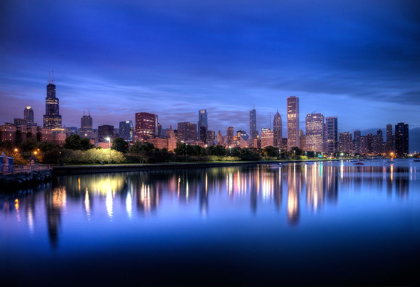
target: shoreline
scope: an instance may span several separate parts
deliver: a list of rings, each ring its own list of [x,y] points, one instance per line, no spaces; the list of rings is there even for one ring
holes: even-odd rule
[[[58,166],[52,166],[52,172],[54,176],[59,175],[91,174],[98,173],[119,172],[123,172],[147,170],[176,169],[206,168],[217,167],[244,166],[248,165],[267,164],[275,164],[307,162],[314,162],[339,161],[339,159],[332,160],[287,160],[283,161],[279,160],[251,161],[214,162],[188,162],[168,163],[146,164],[121,164],[99,165],[80,165]]]

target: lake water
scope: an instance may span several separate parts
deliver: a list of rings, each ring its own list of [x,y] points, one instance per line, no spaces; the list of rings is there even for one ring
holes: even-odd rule
[[[57,177],[53,181],[24,196],[0,196],[0,285],[74,285],[78,286],[101,285],[129,285],[187,285],[253,285],[352,284],[419,285],[420,260],[420,164],[409,160],[396,160],[392,163],[384,161],[368,161],[361,167],[349,162],[327,162],[323,163],[254,165],[237,167],[130,172]]]

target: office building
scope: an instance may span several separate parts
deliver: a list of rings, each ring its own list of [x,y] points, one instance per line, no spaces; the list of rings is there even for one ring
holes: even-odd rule
[[[46,103],[46,112],[44,116],[43,117],[43,127],[52,129],[55,128],[61,128],[62,126],[62,118],[60,114],[59,113],[59,100],[56,96],[56,85],[55,87],[54,82],[53,78],[52,78],[47,86],[47,96],[45,101]]]
[[[327,116],[325,125],[326,131],[325,136],[325,144],[326,142],[325,148],[325,152],[329,154],[333,154],[337,151],[338,137],[338,121],[337,117],[328,117]]]
[[[280,147],[281,146],[282,132],[282,119],[277,109],[277,113],[274,115],[273,124],[274,143],[275,148],[276,147]]]
[[[133,122],[131,121],[122,121],[120,122],[119,123],[119,133],[120,137],[124,139],[126,141],[133,141]]]
[[[135,113],[135,135],[137,136],[138,140],[145,140],[159,136],[158,135],[158,116],[155,114],[147,113],[145,112]]]
[[[195,124],[188,122],[180,122],[182,123],[178,123],[177,130],[177,140],[179,141],[188,142],[197,141],[197,124]]]
[[[112,143],[114,136],[114,126],[108,125],[101,125],[103,126],[98,126],[98,141],[101,142],[108,142],[108,139],[106,138],[109,138],[111,142]]]
[[[350,153],[352,152],[352,134],[348,132],[344,132],[339,134],[339,152]]]
[[[323,152],[324,136],[324,116],[318,112],[313,114],[307,114],[306,119],[306,146],[301,148],[307,151]]]
[[[274,132],[269,128],[262,128],[261,131],[261,148],[264,148],[270,146],[274,146]]]
[[[299,130],[299,98],[295,96],[290,96],[292,97],[287,98],[287,148],[289,151],[293,147],[300,147]]]
[[[227,145],[233,145],[234,141],[234,127],[230,126],[227,129]]]
[[[405,123],[402,122],[395,125],[395,154],[399,157],[403,157],[409,154],[409,125]]]
[[[392,152],[394,152],[394,145],[395,147],[394,137],[392,129],[392,125],[391,124],[387,124],[386,129],[386,151],[389,155]]]
[[[24,118],[26,121],[28,126],[37,125],[34,122],[34,112],[31,106],[27,106],[24,110]]]
[[[256,124],[256,112],[255,108],[250,111],[250,145],[253,146],[254,139],[256,139],[258,135]]]

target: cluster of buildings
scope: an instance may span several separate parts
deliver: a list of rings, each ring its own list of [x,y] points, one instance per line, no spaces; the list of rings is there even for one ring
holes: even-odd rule
[[[206,109],[198,110],[198,123],[184,122],[177,123],[176,129],[170,128],[162,128],[158,120],[158,115],[145,112],[135,113],[135,122],[128,120],[119,122],[118,129],[111,125],[100,125],[97,129],[93,129],[93,120],[90,114],[82,116],[80,127],[62,127],[62,118],[59,112],[59,100],[56,96],[56,87],[52,77],[47,85],[46,110],[41,127],[34,123],[34,110],[29,106],[24,109],[23,118],[16,118],[13,123],[6,123],[0,127],[0,140],[18,143],[30,138],[34,138],[38,141],[49,141],[59,145],[63,145],[67,136],[78,134],[82,137],[90,139],[93,144],[107,148],[114,137],[121,137],[129,143],[139,141],[153,143],[156,148],[165,148],[170,151],[175,150],[177,142],[203,146],[220,145],[227,147],[256,148],[275,147],[281,150],[289,150],[293,147],[297,147],[307,152],[311,152],[315,155],[323,153],[330,155],[338,153],[369,155],[387,155],[406,156],[409,152],[409,128],[407,123],[397,123],[394,129],[390,123],[386,127],[386,137],[385,140],[381,129],[375,134],[362,135],[360,131],[338,133],[338,120],[337,116],[327,117],[320,113],[307,114],[305,118],[305,132],[300,128],[299,98],[295,96],[287,97],[287,136],[283,138],[282,118],[278,111],[274,116],[272,126],[257,130],[257,115],[255,107],[249,112],[250,129],[248,133],[242,129],[235,132],[234,127],[228,126],[225,134],[219,131],[210,130],[208,124],[208,115]]]

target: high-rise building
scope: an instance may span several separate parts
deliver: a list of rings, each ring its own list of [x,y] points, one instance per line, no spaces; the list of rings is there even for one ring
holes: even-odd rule
[[[208,129],[208,122],[207,113],[206,109],[202,109],[198,111],[198,118],[199,116],[198,123],[198,134],[201,141],[203,136],[205,139],[206,135],[205,134],[203,135],[200,133],[200,128],[204,126],[206,132]]]
[[[338,121],[337,117],[328,117],[327,116],[325,125],[326,129],[326,134],[325,132],[326,137],[325,140],[326,144],[326,148],[325,152],[329,154],[333,154],[337,151],[338,135]]]
[[[220,130],[219,130],[217,134],[216,141],[217,141],[217,145],[224,145],[224,138]]]
[[[214,145],[215,143],[216,138],[215,133],[215,131],[209,130],[208,129],[206,136],[206,143],[209,145]]]
[[[52,78],[47,86],[46,108],[46,112],[44,116],[43,117],[43,127],[52,129],[55,128],[61,128],[62,126],[62,118],[60,114],[59,113],[59,100],[56,96],[56,86],[54,82],[53,78]]]
[[[295,96],[290,96],[292,97],[287,98],[287,140],[288,138],[287,144],[287,148],[289,151],[293,147],[300,147],[299,132],[299,98]]]
[[[96,139],[96,135],[93,130],[93,120],[90,114],[88,115],[83,115],[81,119],[81,126],[79,130],[78,131],[79,135],[84,138],[95,139]]]
[[[250,143],[252,147],[253,145],[254,139],[256,139],[258,135],[256,124],[256,112],[255,108],[250,111]]]
[[[228,145],[232,145],[234,142],[234,127],[230,126],[227,129],[227,143]]]
[[[306,136],[303,131],[304,130],[299,130],[299,137],[300,147],[305,150],[306,144]]]
[[[197,139],[197,125],[189,122],[180,122],[182,123],[178,123],[177,130],[177,137],[178,141],[182,141],[187,142],[196,141]]]
[[[394,151],[394,147],[395,145],[394,140],[394,136],[392,130],[392,126],[391,124],[387,124],[386,129],[386,151],[388,154]]]
[[[145,140],[159,136],[158,135],[158,116],[155,114],[147,113],[145,112],[135,113],[135,134],[139,140]]]
[[[282,119],[277,109],[277,113],[274,115],[273,124],[274,141],[274,145],[275,147],[279,147],[281,146],[282,132]]]
[[[379,155],[383,153],[384,152],[384,148],[383,135],[382,130],[378,130],[376,135],[373,136],[373,144],[372,142],[373,148],[373,153]]]
[[[307,151],[323,152],[324,134],[324,116],[318,112],[313,114],[308,114],[306,117],[306,147],[301,147]]]
[[[120,122],[119,123],[119,131],[120,137],[124,139],[126,141],[133,141],[133,122],[131,121],[122,121]]]
[[[206,126],[200,126],[199,129],[199,140],[203,142],[204,143],[208,142],[207,141],[207,130]]]
[[[409,154],[409,125],[405,123],[402,122],[395,125],[395,152],[398,157],[403,157]]]
[[[353,132],[353,145],[352,149],[353,153],[360,153],[360,142],[361,132],[357,130]]]
[[[269,128],[262,128],[261,131],[261,148],[264,148],[270,146],[274,146],[274,132]]]
[[[24,125],[25,126],[27,125],[27,121],[25,119],[19,118],[15,118],[14,121],[14,125],[16,126],[20,126]]]
[[[339,134],[339,152],[351,153],[352,149],[352,134],[348,132],[344,132]]]
[[[37,125],[35,124],[34,123],[34,112],[31,106],[27,106],[24,110],[24,118],[26,121],[28,126]]]
[[[114,137],[114,126],[108,125],[101,125],[103,126],[98,126],[98,141],[101,142],[108,142],[108,139],[106,138],[110,138],[111,143]]]

